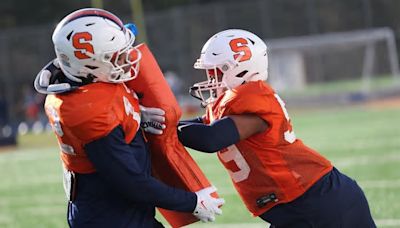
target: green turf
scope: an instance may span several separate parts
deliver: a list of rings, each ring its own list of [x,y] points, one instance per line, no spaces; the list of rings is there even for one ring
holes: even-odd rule
[[[330,94],[347,93],[370,92],[376,91],[380,91],[393,88],[399,88],[400,84],[397,76],[397,79],[390,75],[383,75],[379,76],[377,75],[372,77],[371,77],[370,81],[364,80],[362,78],[356,79],[338,80],[330,82],[315,83],[311,84],[307,84],[305,89],[298,90],[282,91],[280,94],[284,97],[290,97],[299,96],[304,97],[320,95],[322,94],[326,95]]]
[[[351,107],[353,108],[333,109],[319,111],[291,112],[296,135],[310,146],[318,150],[330,159],[341,170],[358,181],[363,188],[369,201],[374,218],[378,221],[382,221],[386,219],[400,219],[400,173],[398,168],[400,164],[400,109],[390,109],[378,110]],[[62,188],[62,172],[55,139],[52,135],[45,134],[38,136],[30,135],[19,138],[20,146],[14,149],[1,150],[0,155],[0,227],[11,228],[30,227],[67,227],[65,220],[66,216],[65,198]],[[219,189],[220,195],[225,198],[226,204],[223,208],[224,214],[217,218],[216,224],[251,223],[260,223],[259,218],[253,218],[246,210],[234,190],[225,170],[214,155],[191,152],[209,178]],[[194,227],[211,227],[197,225]],[[383,223],[378,227],[386,227]],[[391,227],[400,227],[396,224]]]

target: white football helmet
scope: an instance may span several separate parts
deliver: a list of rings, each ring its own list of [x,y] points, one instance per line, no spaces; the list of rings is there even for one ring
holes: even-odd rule
[[[259,37],[252,33],[244,30],[236,29],[229,29],[216,34],[209,39],[202,48],[200,57],[194,65],[194,69],[201,69],[206,70],[208,80],[194,84],[189,91],[191,95],[201,100],[203,106],[213,102],[225,89],[232,89],[249,81],[267,80],[268,74],[268,63],[267,46]]]
[[[110,12],[101,9],[91,8],[87,8],[75,11],[64,18],[57,26],[52,37],[57,58],[59,61],[61,69],[66,76],[71,80],[80,83],[86,83],[99,81],[104,82],[118,83],[134,79],[138,74],[139,66],[139,62],[141,55],[140,51],[132,46],[134,42],[135,37],[130,30],[125,28],[121,20]]]

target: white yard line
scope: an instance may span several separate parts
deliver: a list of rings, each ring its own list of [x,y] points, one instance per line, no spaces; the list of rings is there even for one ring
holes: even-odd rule
[[[336,159],[332,159],[332,160],[336,161],[332,163],[339,168],[345,168],[360,165],[382,164],[385,164],[391,162],[399,162],[400,160],[400,153],[394,153],[386,154],[382,155],[377,153],[378,154],[370,155],[365,155],[346,157],[341,157]]]
[[[0,225],[3,224],[10,224],[14,221],[6,214],[7,215],[2,214],[0,216]]]
[[[398,227],[396,228],[400,227],[400,219],[376,219],[375,222],[378,227]]]
[[[364,189],[377,189],[381,188],[385,189],[392,188],[400,188],[400,179],[395,179],[393,180],[374,180],[358,181],[358,184]]]

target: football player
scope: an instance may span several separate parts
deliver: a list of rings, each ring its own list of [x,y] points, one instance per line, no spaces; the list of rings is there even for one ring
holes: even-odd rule
[[[130,29],[126,29],[120,19],[108,11],[91,8],[76,11],[66,16],[57,26],[52,37],[57,58],[55,64],[50,64],[53,68],[59,65],[63,74],[59,77],[51,77],[50,71],[42,71],[35,80],[35,88],[40,92],[48,94],[45,104],[45,110],[59,143],[63,165],[65,170],[64,185],[68,198],[68,223],[70,227],[163,227],[155,218],[155,207],[184,212],[191,212],[202,221],[214,221],[215,215],[221,213],[220,207],[224,200],[209,196],[216,189],[212,187],[206,188],[194,193],[170,187],[164,184],[151,176],[151,166],[148,148],[140,128],[141,116],[137,95],[126,87],[124,82],[134,79],[138,74],[141,52],[133,47],[135,37]]]
[[[325,158],[316,151],[306,146],[295,134],[284,102],[266,82],[268,75],[268,56],[266,44],[257,36],[247,31],[236,29],[230,29],[215,34],[206,42],[201,51],[200,57],[194,65],[194,68],[204,70],[209,80],[194,84],[190,94],[201,100],[206,112],[204,116],[189,121],[181,121],[178,127],[178,135],[181,142],[186,146],[199,151],[210,153],[216,152],[220,161],[228,171],[234,186],[250,212],[271,224],[271,227],[280,228],[318,227],[329,228],[344,227],[348,228],[361,227],[375,227],[366,198],[362,190],[354,180],[341,173]]]

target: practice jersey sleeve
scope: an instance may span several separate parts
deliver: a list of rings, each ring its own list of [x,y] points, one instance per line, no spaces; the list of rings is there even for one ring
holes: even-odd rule
[[[58,138],[61,151],[61,157],[65,166],[68,170],[80,173],[91,173],[95,171],[90,161],[87,158],[83,146],[108,134],[118,125],[122,126],[124,133],[124,138],[127,143],[133,139],[139,127],[140,121],[140,113],[138,100],[134,93],[129,90],[122,84],[100,83],[93,83],[79,88],[73,92],[64,94],[50,95],[46,98],[45,109],[51,125]]]
[[[170,187],[161,182],[150,175],[150,166],[149,155],[140,130],[132,142],[128,144],[124,142],[124,132],[121,126],[117,126],[107,135],[89,143],[85,147],[88,157],[99,173],[109,185],[118,192],[134,203],[155,205],[154,206],[177,211],[192,212],[196,206],[197,198],[195,193],[185,191],[175,188]]]
[[[271,113],[272,109],[271,102],[270,100],[273,95],[273,91],[270,89],[266,89],[263,84],[259,83],[250,83],[244,85],[233,90],[227,91],[227,96],[225,96],[226,101],[222,108],[222,112],[220,116],[235,115],[249,114],[253,114],[257,115],[267,121],[265,117]]]
[[[251,140],[258,143],[263,142],[260,146],[265,147],[273,147],[290,144],[297,140],[297,139],[294,133],[290,118],[286,109],[284,101],[275,92],[271,87],[261,81],[257,82],[251,82],[241,86],[236,90],[230,91],[232,92],[225,97],[229,97],[226,102],[220,105],[220,114],[218,118],[231,115],[252,114],[256,115],[268,123],[268,129],[264,132],[255,135],[249,138]]]
[[[274,107],[271,102],[274,96],[274,91],[269,87],[265,86],[265,84],[261,82],[251,82],[241,85],[241,86],[231,90],[227,90],[224,94],[220,96],[216,102],[207,106],[205,116],[203,117],[204,123],[210,124],[216,120],[226,116],[233,115],[253,114],[258,116],[270,124],[271,113],[275,112]]]
[[[123,86],[119,86],[120,88],[114,92],[115,94],[110,94],[110,98],[90,103],[89,104],[92,108],[95,115],[71,129],[74,129],[74,134],[84,142],[90,142],[106,135],[117,126],[121,125],[125,133],[126,142],[129,142],[133,137],[139,128],[140,120],[140,113],[138,105],[138,101],[135,96],[131,91],[120,91],[124,90]]]

